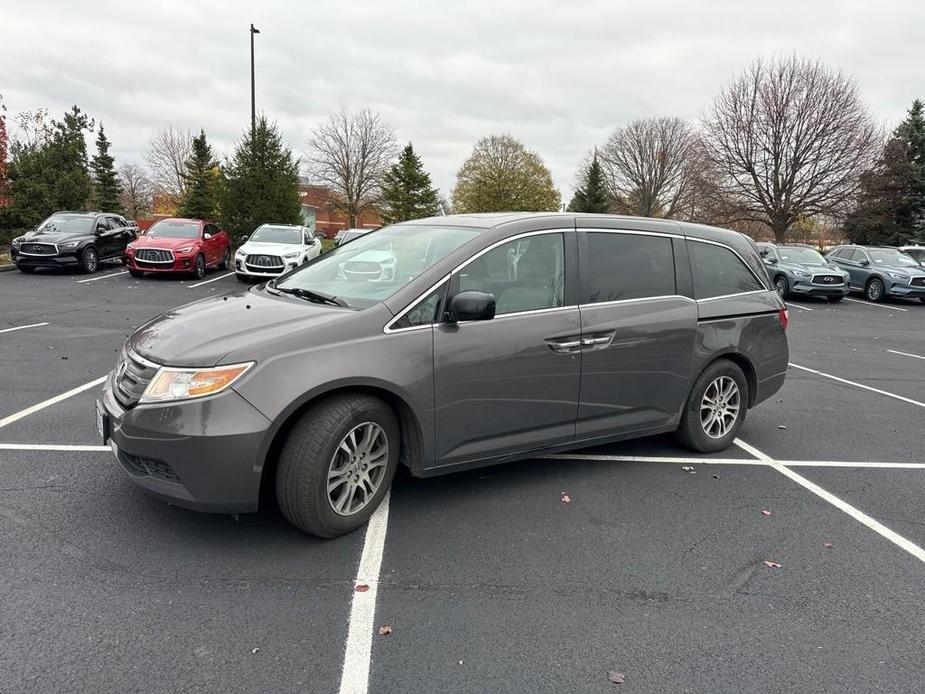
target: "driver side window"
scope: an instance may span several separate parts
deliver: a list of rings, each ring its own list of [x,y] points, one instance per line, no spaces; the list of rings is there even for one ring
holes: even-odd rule
[[[519,239],[505,243],[478,257],[459,272],[459,291],[475,290],[492,294],[496,301],[496,315],[558,307],[564,306],[564,247],[562,233],[550,233]]]

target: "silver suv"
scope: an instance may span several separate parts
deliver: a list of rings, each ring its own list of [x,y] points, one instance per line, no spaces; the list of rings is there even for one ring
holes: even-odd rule
[[[298,527],[321,537],[333,537],[363,525],[383,498],[400,463],[416,476],[427,476],[631,438],[674,431],[682,444],[702,453],[729,447],[750,408],[780,389],[788,366],[787,313],[751,240],[735,232],[668,221],[608,216],[522,213],[450,216],[401,223],[366,234],[277,279],[235,295],[209,298],[172,310],[131,334],[97,406],[99,430],[134,483],[176,504],[209,511],[238,512],[256,510],[262,485],[274,490],[283,513]],[[387,275],[346,272],[351,263],[385,251],[394,260]]]

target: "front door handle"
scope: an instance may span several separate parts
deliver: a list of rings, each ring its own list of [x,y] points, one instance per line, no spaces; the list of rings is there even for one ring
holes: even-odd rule
[[[579,352],[582,346],[582,342],[580,338],[576,336],[574,337],[555,338],[545,340],[545,342],[552,351],[559,354],[569,354]]]

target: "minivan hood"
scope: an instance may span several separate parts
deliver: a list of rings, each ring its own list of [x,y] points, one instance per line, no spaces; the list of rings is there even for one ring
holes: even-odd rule
[[[140,355],[160,364],[175,366],[213,366],[222,362],[227,355],[233,354],[235,362],[257,359],[258,347],[304,328],[314,328],[355,315],[356,311],[284,296],[274,297],[255,289],[241,294],[206,298],[169,311],[156,318],[135,331],[129,339],[130,346]]]

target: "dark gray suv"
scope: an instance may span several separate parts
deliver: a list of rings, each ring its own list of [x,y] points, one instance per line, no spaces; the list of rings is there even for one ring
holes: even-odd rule
[[[890,247],[869,247],[852,245],[834,247],[826,257],[849,274],[849,289],[862,292],[869,301],[876,302],[883,301],[886,297],[919,299],[925,304],[925,271],[913,257],[896,248]]]
[[[759,252],[765,262],[769,274],[777,292],[785,300],[795,295],[824,297],[833,302],[841,301],[848,293],[848,284],[849,274],[824,258],[818,251],[811,247],[797,244],[786,244],[758,243]]]
[[[685,445],[706,453],[730,446],[749,408],[778,391],[788,366],[787,311],[770,283],[754,243],[739,233],[670,221],[608,216],[518,213],[451,216],[401,223],[364,235],[275,280],[237,295],[209,298],[172,310],[137,330],[127,342],[97,406],[99,430],[134,483],[176,504],[209,511],[255,511],[262,488],[274,489],[282,512],[298,527],[324,538],[362,526],[385,495],[399,462],[417,476],[433,475],[595,444],[674,431]],[[369,264],[368,273],[345,272],[356,263]],[[390,272],[373,272],[372,265],[386,263]]]

